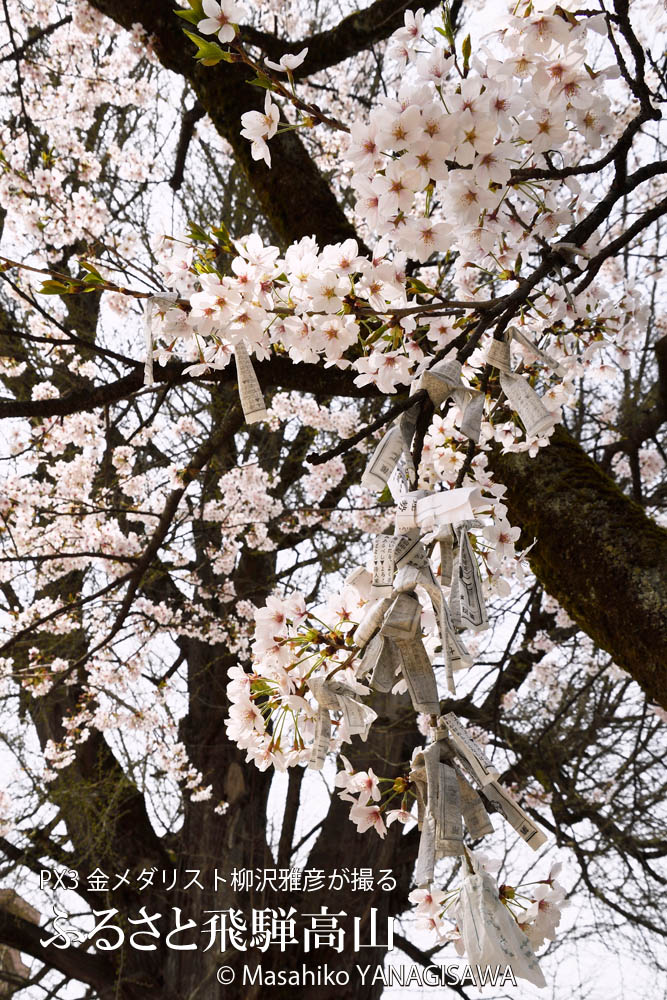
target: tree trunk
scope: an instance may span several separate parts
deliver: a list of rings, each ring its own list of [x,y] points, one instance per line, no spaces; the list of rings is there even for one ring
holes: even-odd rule
[[[578,625],[642,686],[649,697],[667,709],[667,530],[655,524],[638,504],[626,496],[563,428],[557,428],[548,446],[532,458],[526,453],[494,454],[491,465],[506,488],[510,522],[521,526],[524,545],[538,539],[529,556],[531,567],[547,591],[554,596]]]

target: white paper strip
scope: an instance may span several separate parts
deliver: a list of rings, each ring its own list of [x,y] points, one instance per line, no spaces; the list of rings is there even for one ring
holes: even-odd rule
[[[433,881],[435,864],[435,841],[436,837],[435,820],[428,810],[424,816],[422,826],[418,852],[417,862],[415,870],[414,879],[418,887],[428,886]]]
[[[405,460],[401,457],[388,478],[387,485],[394,501],[398,503],[405,494],[409,493],[412,488],[412,483],[409,476]]]
[[[322,678],[310,678],[307,683],[321,708],[342,712],[344,720],[350,736],[359,734],[365,742],[372,722],[377,718],[377,714],[372,708],[358,701],[359,695],[352,689],[342,683],[332,680],[326,680]]]
[[[511,334],[512,338],[518,341],[523,346],[538,357],[542,364],[551,369],[558,374],[563,374],[563,366],[546,352],[538,347],[517,327],[511,327],[508,332]]]
[[[423,569],[415,565],[406,564],[402,566],[397,572],[394,581],[394,591],[397,593],[410,592],[414,591],[417,586],[422,583],[422,579]]]
[[[533,850],[538,850],[547,840],[546,836],[520,806],[512,800],[503,787],[495,781],[483,786],[482,791],[489,800],[494,803],[503,816]]]
[[[421,634],[420,624],[422,608],[420,602],[415,596],[408,593],[399,593],[393,601],[386,614],[380,633],[398,642],[406,642]]]
[[[377,663],[382,649],[383,641],[383,637],[377,633],[367,644],[361,657],[358,661],[355,674],[360,681],[364,678],[368,678],[373,672]]]
[[[499,340],[493,339],[488,346],[486,353],[486,363],[491,365],[503,373],[512,374],[511,357],[511,352],[509,339]]]
[[[311,750],[311,754],[308,768],[312,770],[321,770],[330,747],[331,727],[329,712],[327,709],[320,707],[318,711],[315,730],[314,742]]]
[[[471,397],[465,406],[463,413],[463,417],[460,426],[460,432],[471,440],[478,443],[481,435],[481,426],[483,414],[485,398],[485,393],[471,390]]]
[[[383,490],[402,453],[403,445],[403,440],[401,432],[398,426],[393,426],[383,437],[377,446],[370,459],[363,474],[361,484],[380,493]]]
[[[442,856],[454,856],[463,854],[463,833],[460,792],[456,770],[448,764],[440,762],[438,772],[439,785],[438,808],[438,815],[436,821],[436,852]]]
[[[431,495],[429,490],[417,490],[405,494],[397,501],[395,519],[395,534],[400,535],[417,528],[417,502],[424,497]]]
[[[453,565],[453,535],[451,525],[447,524],[439,527],[436,531],[435,538],[439,543],[440,569],[440,581],[443,586],[450,586],[452,581]]]
[[[240,400],[246,422],[252,424],[267,418],[267,413],[264,398],[246,346],[243,341],[239,341],[234,348],[234,352]]]
[[[474,741],[453,713],[443,716],[450,733],[450,739],[455,748],[458,755],[467,762],[480,784],[484,786],[498,779],[499,773],[487,759],[483,751]]]
[[[501,373],[500,378],[500,385],[508,400],[510,407],[517,413],[525,428],[528,437],[538,436],[553,427],[557,419],[556,415],[547,409],[539,396],[532,388],[526,379],[518,376]]]
[[[402,662],[401,667],[415,711],[425,713],[429,715],[438,715],[440,710],[439,699],[433,667],[420,636],[409,641],[397,643]]]
[[[356,644],[363,649],[380,626],[382,622],[385,612],[391,602],[389,597],[384,599],[372,600],[365,608],[363,614],[359,623],[354,631],[354,639]]]
[[[371,595],[373,599],[392,597],[393,581],[395,569],[395,560],[394,555],[397,539],[392,535],[376,535],[373,541],[373,571]]]
[[[402,459],[407,477],[411,485],[416,482],[416,472],[411,451],[412,443],[420,411],[420,407],[416,405],[400,415],[398,423],[401,432],[403,445],[402,450]]]
[[[418,385],[420,389],[426,389],[433,405],[436,409],[450,396],[456,391],[462,388],[461,375],[462,368],[460,363],[454,359],[439,362],[431,368],[422,373]]]
[[[450,693],[456,694],[453,674],[455,670],[471,667],[473,661],[468,651],[460,638],[455,632],[448,606],[441,588],[435,578],[430,565],[424,569],[421,579],[422,584],[428,593],[437,617],[446,671],[447,686]]]
[[[472,549],[468,533],[464,524],[456,528],[458,544],[452,575],[452,583],[449,602],[452,622],[455,627],[465,629],[469,628],[478,631],[488,628],[488,620],[483,593],[482,582],[476,558]]]
[[[494,828],[488,813],[478,793],[461,773],[457,771],[457,776],[459,783],[462,814],[468,834],[474,840],[479,839],[494,832]]]
[[[390,637],[378,636],[373,641],[379,640],[380,645],[379,654],[376,659],[369,685],[375,690],[389,694],[397,680],[397,674],[402,664],[399,647]]]
[[[424,531],[431,530],[437,526],[447,523],[451,523],[474,518],[473,506],[482,506],[486,504],[478,487],[468,486],[437,493],[433,493],[417,501],[416,516],[417,524]]]
[[[415,875],[415,880],[419,886],[433,881],[436,857],[436,847],[438,832],[437,822],[439,785],[438,781],[439,747],[434,743],[415,756],[411,773],[416,778],[422,778],[418,785],[422,807],[421,832]]]
[[[154,360],[153,356],[154,348],[152,332],[153,316],[153,310],[154,306],[169,308],[178,300],[178,293],[163,293],[148,296],[144,301],[144,334],[146,355],[144,369],[144,385],[154,385]]]
[[[402,535],[395,538],[396,543],[394,551],[395,566],[399,569],[405,565],[411,565],[423,568],[428,565],[428,555],[420,540],[420,534],[418,530],[407,532]]]

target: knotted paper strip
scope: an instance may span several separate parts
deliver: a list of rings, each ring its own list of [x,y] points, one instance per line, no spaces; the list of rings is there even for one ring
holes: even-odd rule
[[[419,531],[411,531],[399,536],[385,535],[376,536],[373,545],[373,583],[370,596],[374,599],[391,596],[394,588],[394,575],[397,569],[407,566],[416,566],[422,569],[428,565],[428,555],[420,540]]]
[[[373,573],[371,595],[372,599],[391,597],[395,570],[395,551],[397,539],[394,535],[376,535],[373,541]]]
[[[440,762],[438,766],[438,779],[439,783],[438,800],[438,814],[436,818],[436,849],[438,856],[444,857],[456,856],[464,854],[463,839],[462,810],[459,785],[456,769],[444,762]]]
[[[409,777],[416,783],[418,800],[421,804],[421,834],[415,876],[416,883],[420,886],[432,882],[434,876],[435,862],[442,857],[458,856],[464,853],[459,783],[456,770],[442,758],[443,743],[435,742],[415,755]]]
[[[319,678],[310,678],[307,683],[317,701],[320,708],[341,712],[350,735],[360,735],[364,742],[367,738],[371,723],[377,718],[377,714],[373,709],[357,700],[359,694],[341,682]]]
[[[424,887],[430,885],[434,879],[436,830],[434,817],[426,810],[423,819],[419,844],[414,880],[418,887]]]
[[[371,600],[366,606],[360,621],[355,630],[353,636],[356,644],[362,649],[364,648],[382,623],[386,609],[390,606],[391,600],[388,596],[387,598]]]
[[[454,395],[458,392],[465,389],[461,381],[462,365],[455,359],[440,361],[431,368],[423,372],[418,383],[420,389],[426,389],[433,405],[436,409],[449,397]]]
[[[395,597],[386,614],[384,622],[381,628],[381,634],[389,637],[398,642],[405,642],[416,637],[419,632],[421,636],[420,624],[422,607],[418,599],[412,594],[401,592]]]
[[[424,531],[429,531],[446,523],[452,524],[461,521],[474,519],[473,506],[483,506],[489,502],[483,500],[480,488],[473,486],[469,486],[436,493],[432,493],[416,502],[416,517],[417,525]]]
[[[406,564],[401,567],[396,574],[394,581],[394,590],[396,593],[411,592],[415,590],[417,586],[423,582],[424,569],[418,566],[410,564]]]
[[[493,833],[494,829],[488,813],[480,796],[468,781],[464,775],[457,771],[457,775],[459,783],[462,815],[468,833],[472,840],[476,840]]]
[[[482,391],[470,390],[471,396],[464,408],[460,428],[461,433],[474,442],[479,443],[481,432],[481,426],[484,407],[485,395]]]
[[[451,617],[449,608],[442,589],[435,578],[429,564],[424,571],[420,581],[427,591],[431,600],[437,618],[446,671],[447,686],[450,693],[455,694],[455,687],[453,675],[454,671],[470,667],[474,661],[461,639],[456,633]]]
[[[401,457],[391,473],[387,481],[387,485],[394,501],[398,503],[403,496],[411,491],[412,487],[412,482],[409,475],[405,460]]]
[[[436,681],[432,665],[424,646],[421,635],[421,604],[414,594],[400,592],[388,610],[381,628],[381,634],[395,642],[401,658],[401,669],[409,691],[415,711],[438,715],[439,711],[439,700]]]
[[[400,415],[398,423],[402,438],[402,460],[404,467],[405,473],[411,485],[416,482],[416,472],[411,451],[412,443],[420,411],[420,407],[416,405]]]
[[[397,644],[401,655],[401,667],[415,711],[424,713],[428,715],[437,715],[440,710],[438,691],[433,667],[421,638],[418,637],[409,642]]]
[[[411,565],[423,568],[427,566],[429,562],[428,555],[420,540],[420,534],[418,530],[403,533],[395,539],[396,543],[394,551],[394,556],[395,564],[398,569],[406,565]]]
[[[451,524],[446,524],[437,527],[433,536],[435,541],[439,542],[440,568],[440,579],[443,586],[451,586],[453,567],[453,534]]]
[[[398,535],[406,533],[417,528],[417,502],[424,497],[431,495],[430,491],[424,490],[416,490],[405,494],[396,502],[395,527],[395,533]]]
[[[547,986],[545,980],[528,939],[504,904],[500,901],[497,883],[489,873],[483,871],[465,876],[461,890],[458,922],[465,948],[466,956],[470,969],[510,965],[515,976],[525,979],[539,987]]]
[[[421,831],[414,880],[419,887],[428,885],[433,881],[436,857],[436,842],[437,834],[435,813],[438,790],[437,783],[433,777],[433,762],[430,768],[427,763],[426,755],[430,748],[414,755],[410,774],[410,778],[416,782],[420,807],[420,814],[419,827]]]
[[[366,648],[358,675],[364,676],[370,673],[370,685],[374,690],[386,693],[390,692],[397,680],[397,673],[401,666],[400,652],[393,639],[377,634],[371,641]]]

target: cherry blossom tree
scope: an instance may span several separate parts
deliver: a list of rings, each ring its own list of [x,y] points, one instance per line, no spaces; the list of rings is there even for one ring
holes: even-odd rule
[[[519,3],[490,29],[477,5],[375,1],[363,9],[207,0],[174,11],[157,0],[76,0],[46,5],[3,0],[0,355],[5,449],[0,514],[5,791],[2,797],[0,931],[3,989],[30,997],[260,996],[264,987],[251,970],[354,969],[353,932],[364,937],[363,963],[381,967],[388,949],[371,931],[395,917],[394,942],[411,961],[427,966],[464,950],[470,962],[508,954],[524,979],[573,991],[557,972],[559,957],[591,937],[659,959],[665,877],[664,753],[667,574],[664,489],[667,352],[660,281],[666,199],[661,110],[667,83],[655,9],[617,1],[591,9]],[[350,936],[307,947],[302,921],[336,911]],[[380,997],[384,983],[347,982],[317,983],[318,997]],[[502,927],[505,952],[474,942],[470,914]]]

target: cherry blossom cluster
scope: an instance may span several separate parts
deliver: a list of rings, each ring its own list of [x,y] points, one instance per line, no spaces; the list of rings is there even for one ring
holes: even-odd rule
[[[361,834],[372,827],[382,839],[386,834],[387,828],[397,821],[404,825],[414,820],[410,807],[414,798],[406,778],[402,776],[394,778],[378,777],[370,767],[367,771],[355,771],[345,756],[341,754],[340,758],[345,766],[336,776],[335,785],[343,790],[338,795],[343,800],[351,803],[350,818]],[[389,810],[388,805],[397,800],[399,804]]]
[[[166,285],[189,298],[190,312],[174,307],[166,311],[160,332],[165,343],[172,346],[176,337],[185,342],[195,363],[188,370],[194,375],[229,365],[235,344],[242,340],[257,357],[268,357],[271,346],[279,346],[296,363],[324,360],[327,364],[359,370],[358,383],[374,382],[385,392],[395,392],[397,384],[408,384],[415,361],[421,361],[424,353],[415,346],[412,359],[402,345],[402,331],[378,335],[376,317],[408,306],[404,271],[405,255],[389,255],[389,244],[379,245],[372,260],[360,254],[357,242],[352,239],[320,249],[314,239],[306,237],[289,247],[282,258],[277,247],[265,246],[256,234],[235,241],[227,275],[208,270],[198,274],[195,268],[201,266],[191,247],[169,242],[164,244],[161,268]],[[343,356],[360,342],[369,344],[364,356],[352,362]],[[169,351],[158,353],[159,361],[169,360]],[[195,277],[201,290],[192,291]]]
[[[510,18],[493,46],[480,46],[472,57],[464,52],[464,68],[453,51],[425,39],[423,11],[406,17],[406,26],[391,39],[388,52],[403,65],[402,82],[397,94],[381,98],[367,120],[352,125],[348,157],[354,169],[353,183],[362,204],[361,210],[372,230],[390,236],[397,247],[424,262],[435,252],[460,251],[461,267],[473,263],[484,271],[514,267],[517,255],[531,248],[526,239],[551,238],[572,215],[558,200],[558,184],[513,183],[513,173],[530,164],[545,164],[545,155],[554,149],[569,154],[581,136],[587,145],[598,147],[613,125],[609,100],[603,93],[605,79],[618,74],[617,68],[587,73],[586,34],[591,30],[606,33],[604,16],[575,19],[556,13],[532,13],[530,5],[518,5],[526,12]],[[530,226],[521,225],[520,218],[531,218]],[[462,293],[471,282],[462,278]]]
[[[88,243],[100,238],[113,243],[113,230],[118,234],[120,251],[135,257],[141,242],[135,236],[112,222],[112,207],[102,194],[103,173],[115,175],[119,191],[124,183],[145,183],[151,170],[141,145],[127,140],[122,147],[112,140],[102,152],[90,140],[98,127],[99,107],[107,107],[109,116],[130,105],[142,110],[154,106],[158,91],[156,81],[136,71],[141,60],[156,61],[141,26],[116,37],[113,45],[101,44],[109,21],[82,0],[68,5],[72,16],[44,36],[45,56],[21,60],[21,97],[14,89],[15,62],[11,59],[0,64],[0,77],[8,108],[0,132],[3,155],[0,170],[0,206],[7,211],[3,235],[4,246],[16,244],[24,254],[36,249],[48,260],[58,259],[64,248],[78,241]],[[28,7],[10,0],[5,13],[15,32],[29,38],[35,27],[53,21],[53,5],[40,1]],[[30,125],[23,118],[27,111]],[[12,118],[20,127],[11,126]]]
[[[302,594],[295,592],[284,598],[276,594],[269,597],[265,606],[254,611],[255,633],[252,645],[253,673],[248,673],[240,667],[230,667],[227,691],[230,703],[226,727],[228,737],[247,753],[247,757],[262,771],[273,765],[279,771],[310,760],[317,706],[308,687],[312,677],[331,678],[342,681],[362,697],[370,690],[356,679],[353,665],[357,652],[350,635],[360,603],[358,593],[351,587],[324,606],[307,611]],[[345,720],[336,720],[335,745],[348,738]]]

